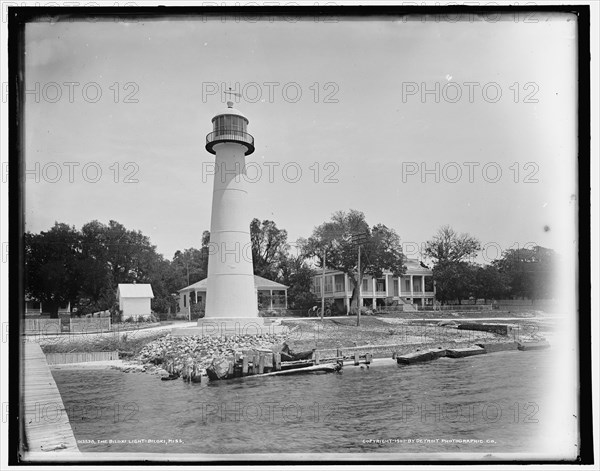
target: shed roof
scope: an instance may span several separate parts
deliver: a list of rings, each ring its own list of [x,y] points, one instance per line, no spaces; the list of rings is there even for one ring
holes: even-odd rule
[[[284,290],[288,288],[288,286],[284,285],[268,279],[255,275],[254,276],[254,281],[255,289],[260,290],[272,289],[277,290]],[[203,279],[193,284],[179,290],[179,292],[190,291],[206,291],[207,287],[207,278]]]
[[[119,284],[118,289],[119,297],[124,298],[148,298],[146,297],[154,298],[152,288],[150,284],[135,283],[133,284]]]

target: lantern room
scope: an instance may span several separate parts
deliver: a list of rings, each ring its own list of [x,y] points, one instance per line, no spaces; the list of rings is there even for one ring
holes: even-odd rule
[[[216,154],[214,148],[217,144],[229,142],[241,144],[246,147],[245,155],[251,155],[254,151],[254,140],[253,136],[247,133],[248,119],[239,111],[233,108],[233,102],[229,101],[227,103],[228,108],[223,112],[218,114],[212,119],[213,127],[213,131],[206,136],[206,150],[212,154]]]

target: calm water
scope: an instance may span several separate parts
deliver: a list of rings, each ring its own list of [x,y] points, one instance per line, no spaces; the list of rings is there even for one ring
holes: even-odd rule
[[[546,378],[551,366],[544,352],[503,352],[461,359],[441,359],[425,364],[399,367],[395,365],[375,365],[368,369],[346,366],[342,374],[332,374],[245,379],[213,383],[203,386],[175,381],[160,381],[158,377],[141,373],[124,373],[115,371],[54,370],[54,374],[81,450],[87,452],[252,453],[295,452],[299,453],[384,452],[533,452],[545,449],[543,437],[548,425],[546,418],[551,409],[545,401]],[[483,440],[483,443],[457,443],[450,440]]]

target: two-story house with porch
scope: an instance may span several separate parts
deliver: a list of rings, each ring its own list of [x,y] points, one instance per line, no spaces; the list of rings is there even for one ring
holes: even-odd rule
[[[406,303],[418,306],[432,306],[434,302],[434,287],[432,271],[415,259],[409,259],[405,261],[406,270],[405,274],[399,277],[395,277],[388,271],[384,271],[383,277],[377,278],[365,275],[362,281],[361,293],[363,306],[372,308],[385,305],[386,297],[402,304]],[[325,301],[336,305],[338,312],[348,312],[354,286],[352,279],[342,272],[334,270],[326,270],[324,287]],[[319,273],[313,277],[312,291],[320,299],[323,273]]]

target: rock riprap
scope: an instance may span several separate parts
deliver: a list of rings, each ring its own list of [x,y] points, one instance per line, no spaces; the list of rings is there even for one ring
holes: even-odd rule
[[[272,334],[267,333],[259,335],[207,336],[173,337],[169,334],[153,341],[143,347],[135,359],[145,364],[160,365],[164,367],[168,366],[173,372],[182,372],[185,366],[195,365],[199,369],[206,369],[212,364],[214,359],[233,356],[237,352],[254,349],[267,349],[273,351],[280,351],[286,339],[285,334]]]

